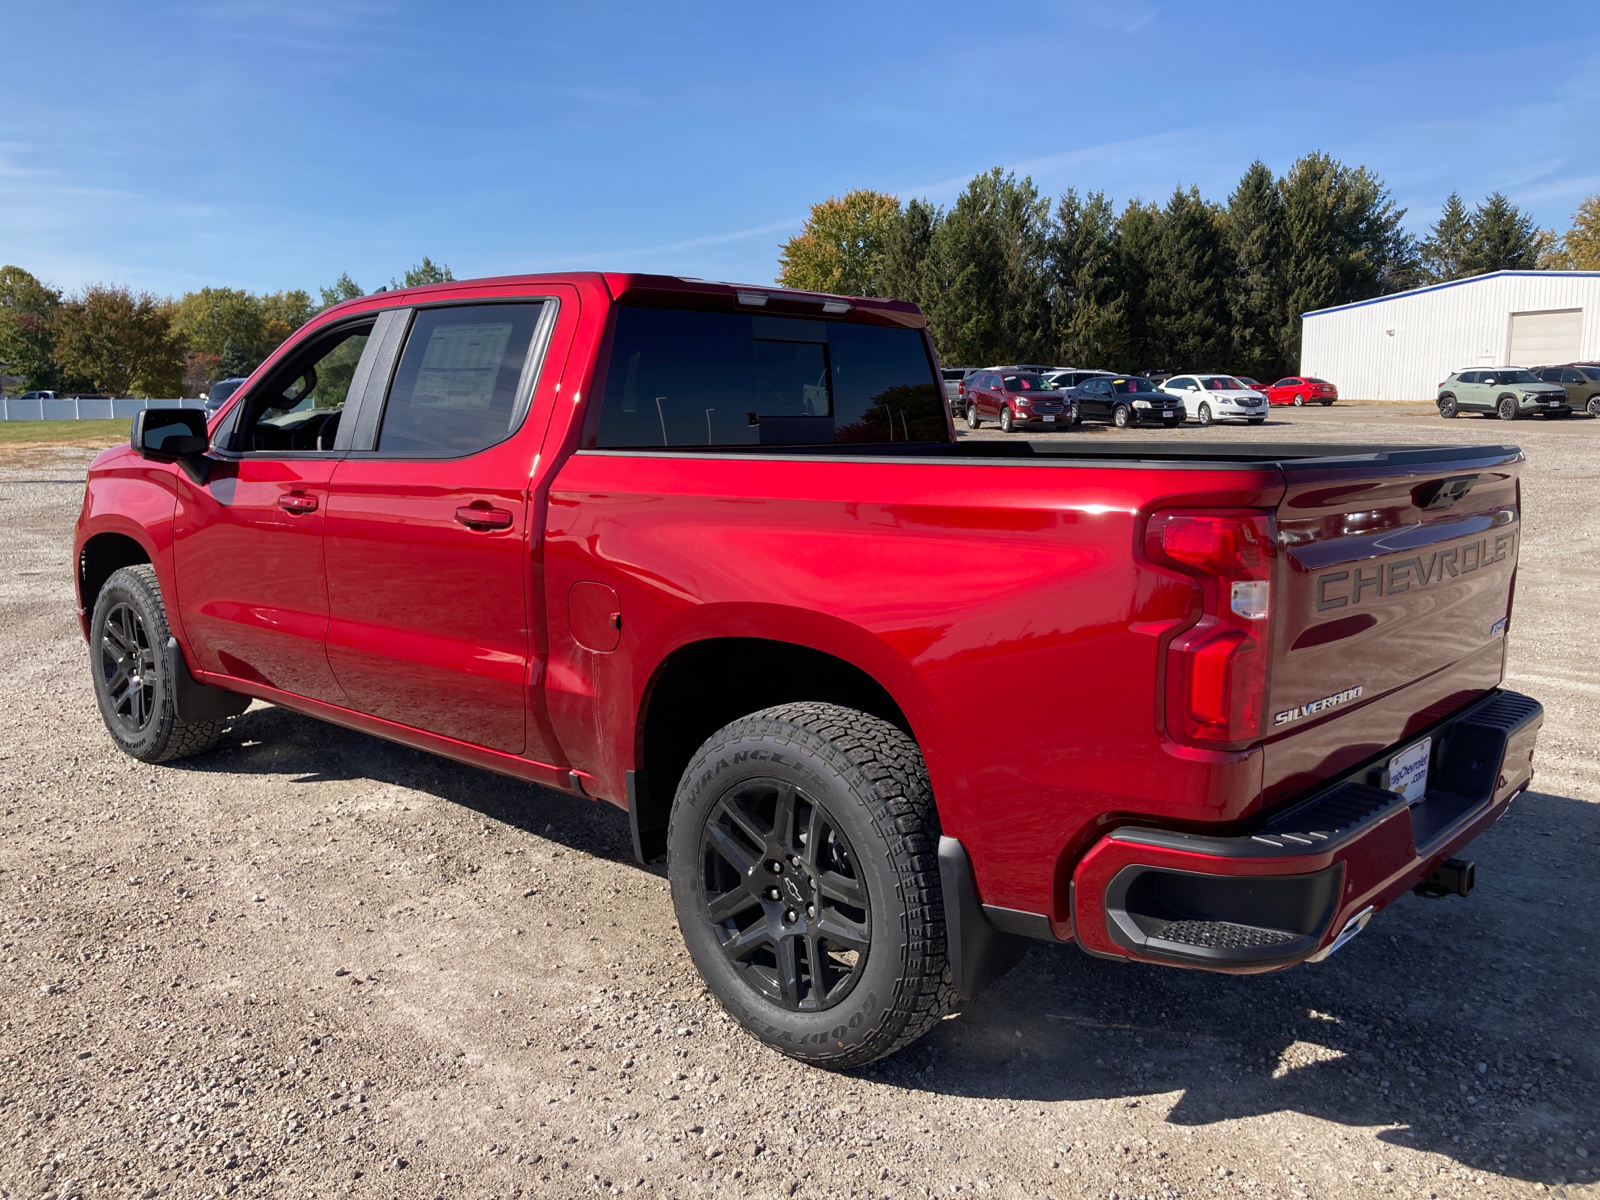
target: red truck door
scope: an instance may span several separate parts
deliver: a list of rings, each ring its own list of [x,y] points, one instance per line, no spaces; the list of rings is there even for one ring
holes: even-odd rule
[[[342,705],[347,701],[330,669],[323,645],[329,617],[322,543],[328,483],[338,457],[334,444],[351,380],[366,350],[373,322],[367,319],[341,324],[308,340],[250,391],[217,434],[217,448],[203,483],[179,473],[180,500],[175,521],[175,566],[178,598],[194,667],[266,684],[295,694]]]
[[[539,683],[528,578],[541,522],[529,521],[529,483],[544,427],[532,398],[542,362],[563,362],[566,347],[553,344],[558,304],[555,299],[520,299],[502,303],[457,303],[392,312],[384,332],[392,368],[376,367],[350,453],[335,469],[330,487],[325,547],[331,608],[326,655],[357,711],[496,750],[550,757],[537,721],[531,741],[525,730],[526,694]]]

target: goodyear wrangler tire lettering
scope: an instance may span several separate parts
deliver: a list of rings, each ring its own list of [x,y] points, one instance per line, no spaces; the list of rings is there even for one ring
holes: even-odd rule
[[[935,849],[938,826],[925,765],[913,741],[889,723],[854,710],[820,703],[795,703],[768,709],[734,722],[707,740],[683,775],[672,809],[668,834],[668,875],[681,931],[698,970],[723,1007],[759,1040],[805,1062],[843,1069],[892,1054],[930,1029],[954,1002],[945,951],[943,910]]]

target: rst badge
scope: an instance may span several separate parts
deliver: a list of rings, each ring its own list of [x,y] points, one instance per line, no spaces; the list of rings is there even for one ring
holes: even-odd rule
[[[1363,692],[1363,687],[1358,685],[1339,692],[1275,714],[1273,720],[1274,726],[1282,726],[1305,717],[1318,714],[1332,708],[1342,705],[1360,697]]]

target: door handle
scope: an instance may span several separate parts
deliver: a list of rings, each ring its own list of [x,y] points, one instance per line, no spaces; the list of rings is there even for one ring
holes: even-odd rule
[[[303,514],[315,511],[319,505],[316,497],[307,495],[302,492],[296,491],[279,495],[278,502],[280,507],[291,514]]]
[[[456,521],[469,529],[480,530],[501,530],[510,528],[513,522],[513,517],[509,511],[487,507],[468,506],[456,508],[455,513]]]

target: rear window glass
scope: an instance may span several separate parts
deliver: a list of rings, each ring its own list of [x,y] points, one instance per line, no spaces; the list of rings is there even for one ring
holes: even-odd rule
[[[382,453],[460,455],[474,452],[507,438],[526,407],[518,404],[519,384],[543,307],[542,303],[510,303],[420,310],[415,317],[383,413],[377,448]]]
[[[599,419],[592,444],[597,448],[693,447],[947,440],[944,395],[919,331],[810,319],[680,310],[624,307],[617,310]]]

